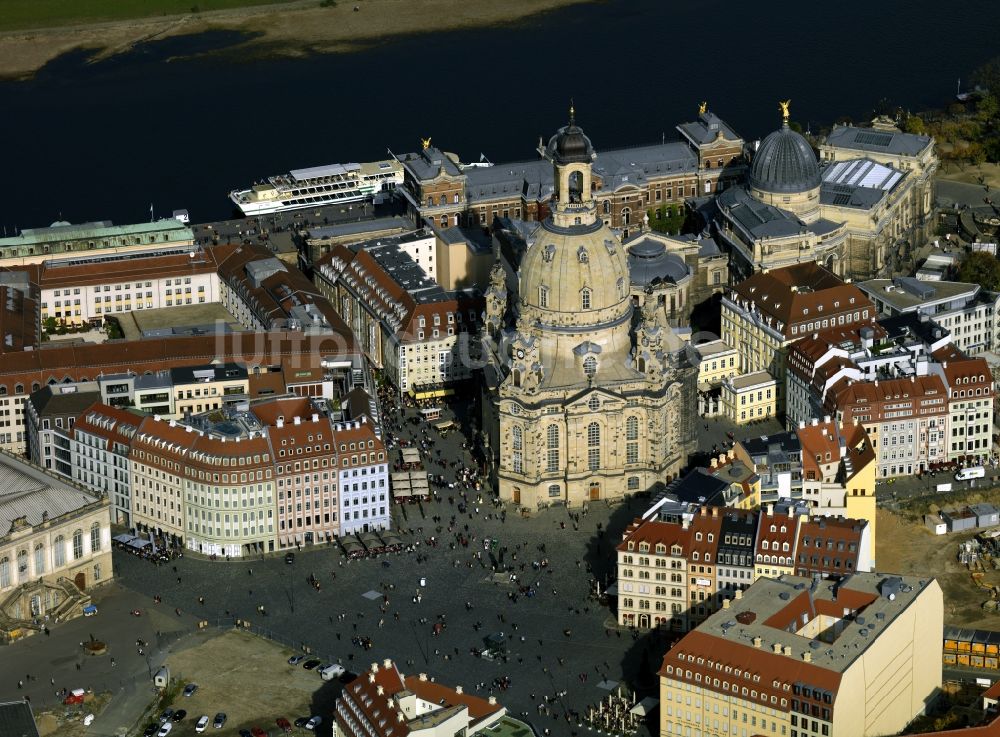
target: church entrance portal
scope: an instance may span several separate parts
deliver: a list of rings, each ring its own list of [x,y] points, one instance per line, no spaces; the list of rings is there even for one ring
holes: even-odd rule
[[[596,483],[591,483],[589,491],[589,499],[592,501],[597,501],[601,499],[600,492],[600,485]]]
[[[75,576],[74,581],[75,586],[81,591],[85,591],[86,585],[86,577],[85,573],[81,572]]]

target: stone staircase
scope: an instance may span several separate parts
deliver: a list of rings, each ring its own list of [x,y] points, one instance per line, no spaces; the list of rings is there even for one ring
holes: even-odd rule
[[[60,577],[54,581],[34,582],[23,584],[10,592],[0,603],[0,641],[7,643],[40,632],[45,621],[41,619],[36,623],[33,617],[15,617],[13,614],[17,600],[22,600],[21,613],[27,612],[27,598],[46,589],[58,591],[60,601],[56,607],[47,611],[50,625],[57,619],[63,621],[82,615],[84,607],[90,604],[91,597],[78,589],[71,579]]]

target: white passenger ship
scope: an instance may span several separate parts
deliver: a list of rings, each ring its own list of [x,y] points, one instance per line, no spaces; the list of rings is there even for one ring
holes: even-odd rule
[[[382,191],[393,189],[403,182],[403,168],[395,159],[368,163],[338,164],[293,170],[285,175],[270,177],[266,182],[253,185],[250,189],[232,191],[229,197],[244,215],[251,216],[304,208],[365,200]]]

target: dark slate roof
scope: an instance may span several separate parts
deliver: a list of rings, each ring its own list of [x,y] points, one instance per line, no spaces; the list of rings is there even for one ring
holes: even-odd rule
[[[870,128],[861,128],[850,126],[834,127],[825,142],[831,146],[880,153],[885,153],[897,155],[914,156],[918,155],[931,141],[930,137],[889,130],[877,130]]]
[[[782,453],[801,453],[801,444],[796,433],[791,430],[770,435],[742,440],[741,443],[751,456],[761,456],[776,450]]]
[[[786,125],[768,135],[760,145],[753,157],[750,174],[750,182],[753,187],[767,192],[790,193],[804,192],[820,185],[820,177],[817,159],[809,143],[799,134]]]
[[[705,469],[696,468],[681,480],[676,486],[672,485],[670,490],[681,502],[720,506],[724,506],[723,494],[729,487],[729,483],[710,475]]]
[[[808,227],[790,212],[763,203],[753,198],[742,186],[734,186],[724,190],[717,199],[718,204],[728,217],[754,239],[769,237],[784,237],[798,235]]]
[[[916,337],[924,343],[929,344],[938,340],[942,337],[951,334],[948,330],[932,319],[923,320],[921,315],[914,312],[907,312],[892,317],[878,318],[878,322],[887,332],[887,338],[895,342],[910,336]],[[935,331],[940,331],[940,336],[935,338]]]
[[[745,554],[754,552],[757,528],[758,512],[732,510],[725,513],[722,518],[719,539],[719,553]],[[731,537],[729,543],[724,542],[726,534],[744,535],[748,536],[745,545],[740,545],[737,538]],[[747,563],[752,563],[752,557]],[[717,561],[721,559],[717,555]],[[731,563],[725,565],[735,565]]]
[[[630,279],[633,284],[644,286],[665,281],[677,283],[690,274],[689,269],[684,260],[675,254],[667,252],[664,244],[660,241],[650,238],[644,238],[628,246],[628,262]]]
[[[173,367],[169,369],[171,379],[174,384],[181,384],[194,383],[200,379],[210,378],[214,381],[230,380],[247,378],[248,374],[246,367],[236,363],[228,362],[220,365]]]
[[[42,387],[28,397],[39,416],[77,416],[100,398],[100,393],[96,391],[75,391],[68,393],[58,393],[63,385],[57,384]]]
[[[4,737],[40,737],[36,726],[29,703],[24,701],[0,703],[0,734]]]
[[[720,118],[712,112],[705,112],[700,115],[697,121],[678,125],[677,130],[696,144],[706,144],[716,140],[717,136],[721,133],[723,138],[728,141],[737,142],[741,141],[740,136]]]
[[[442,151],[436,147],[431,146],[416,153],[405,154],[398,159],[418,180],[422,181],[434,179],[443,173],[455,177],[461,176],[462,172],[458,166]]]

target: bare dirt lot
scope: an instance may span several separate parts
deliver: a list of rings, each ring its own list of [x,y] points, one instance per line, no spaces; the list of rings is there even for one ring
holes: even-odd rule
[[[213,12],[14,31],[0,33],[0,77],[26,78],[58,56],[76,49],[94,49],[98,58],[126,51],[140,43],[181,35],[221,30],[245,32],[252,39],[236,49],[243,56],[256,54],[303,56],[312,53],[347,52],[391,36],[509,23],[543,12],[588,0],[520,0],[516,3],[500,3],[489,0],[341,0],[330,6],[322,6],[319,0],[304,0],[300,2],[225,10]]]
[[[212,719],[217,712],[227,713],[228,720],[223,730],[210,729],[210,733],[218,737],[235,737],[240,729],[248,729],[257,726],[273,734],[279,734],[274,720],[282,716],[293,722],[296,717],[316,714],[321,705],[323,714],[328,714],[340,686],[335,682],[323,682],[317,672],[286,664],[293,651],[253,635],[230,631],[172,654],[166,659],[172,678],[177,678],[180,684],[197,683],[198,689],[192,697],[177,696],[170,705],[175,709],[185,709],[189,715],[171,732],[171,737],[194,737],[197,718],[204,713]]]
[[[899,513],[880,508],[877,516],[876,560],[879,571],[920,576],[933,576],[938,579],[944,594],[944,620],[946,624],[987,629],[1000,629],[1000,616],[983,609],[983,603],[990,598],[989,591],[978,587],[974,582],[970,570],[958,560],[959,545],[975,537],[975,532],[949,534],[937,536],[924,526],[918,514],[924,514],[921,509]],[[983,579],[984,586],[1000,585],[1000,571],[987,567]],[[961,505],[984,501],[981,494],[973,494],[962,498]],[[946,506],[960,506],[959,500],[952,499]]]

